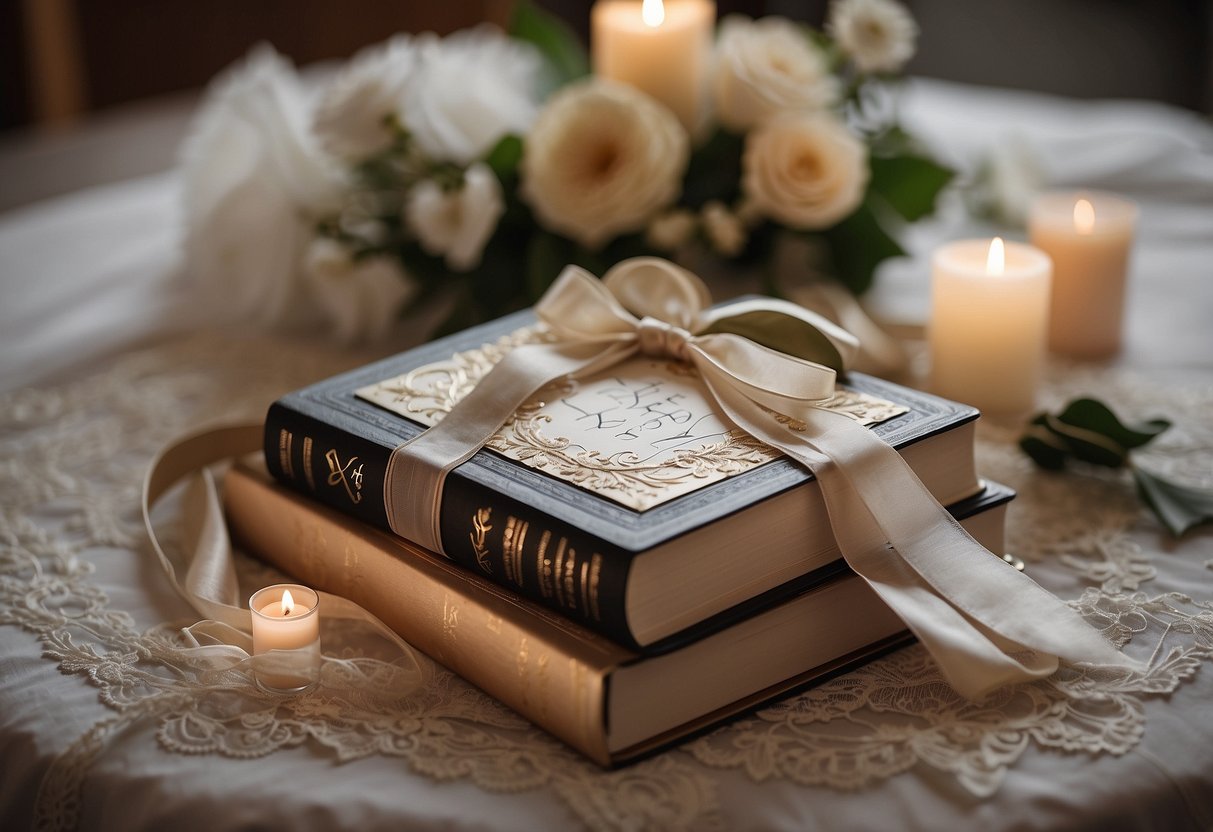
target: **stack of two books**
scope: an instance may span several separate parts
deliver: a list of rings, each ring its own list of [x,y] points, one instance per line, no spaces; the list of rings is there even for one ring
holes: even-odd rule
[[[390,451],[436,421],[514,345],[539,337],[525,311],[290,394],[271,406],[266,423],[265,464],[246,462],[229,472],[224,490],[229,522],[239,543],[307,584],[348,597],[376,614],[413,645],[602,765],[629,760],[792,689],[832,675],[908,642],[904,625],[841,560],[819,490],[809,472],[723,423],[695,374],[677,363],[638,356],[596,377],[551,386],[517,412],[484,450],[448,475],[439,517],[445,558],[387,532],[382,489]],[[1009,489],[977,479],[974,461],[975,409],[853,373],[834,402],[898,449],[937,498],[987,549],[1001,554]]]

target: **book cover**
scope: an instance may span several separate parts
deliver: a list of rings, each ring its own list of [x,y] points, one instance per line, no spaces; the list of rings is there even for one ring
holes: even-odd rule
[[[756,595],[821,566],[832,535],[810,472],[728,426],[693,372],[674,362],[637,357],[594,378],[548,386],[526,404],[487,446],[447,476],[440,519],[445,554],[486,576],[630,646],[644,646],[735,604],[738,593]],[[283,483],[367,522],[387,529],[382,491],[390,451],[436,421],[513,346],[543,336],[526,310],[297,391],[276,402],[267,414],[265,448],[270,472]],[[853,372],[830,405],[845,411],[899,449],[939,499],[947,504],[979,490],[972,457],[972,426],[977,410]],[[757,534],[777,527],[783,544],[765,546],[748,574],[749,563],[716,567]],[[651,588],[658,581],[686,588],[686,598]],[[683,562],[693,557],[698,576]]]
[[[824,679],[909,641],[902,624],[861,580],[843,568],[821,571],[705,623],[696,634],[666,641],[655,654],[641,655],[415,545],[304,498],[272,482],[263,469],[243,462],[226,475],[223,494],[229,524],[237,543],[308,585],[350,598],[376,614],[408,642],[603,766],[636,758],[786,692]],[[989,548],[1001,552],[1005,507],[1013,492],[991,484],[962,521]]]

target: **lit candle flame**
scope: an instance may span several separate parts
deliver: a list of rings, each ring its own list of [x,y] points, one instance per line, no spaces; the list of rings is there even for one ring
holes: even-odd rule
[[[1090,234],[1093,229],[1095,218],[1095,214],[1093,206],[1086,198],[1080,198],[1076,203],[1074,208],[1073,217],[1076,230],[1081,234]]]
[[[1003,275],[1005,268],[1005,252],[1004,243],[1001,237],[995,237],[991,242],[987,260],[986,273],[989,275]]]
[[[281,602],[282,615],[287,616],[291,614],[294,604],[293,598],[289,590],[284,590]]]
[[[642,7],[642,18],[644,23],[651,28],[655,28],[659,26],[664,22],[665,16],[664,6],[662,0],[643,0]]]

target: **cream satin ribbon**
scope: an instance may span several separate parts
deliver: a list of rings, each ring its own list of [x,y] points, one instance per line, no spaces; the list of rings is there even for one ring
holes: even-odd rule
[[[208,466],[263,449],[263,427],[260,423],[209,428],[182,437],[160,451],[153,460],[145,476],[142,491],[142,514],[151,547],[173,588],[199,613],[208,618],[183,631],[194,648],[187,653],[227,670],[249,661],[253,665],[250,610],[242,605],[221,502]],[[410,647],[393,631],[362,607],[340,596],[320,592],[320,613],[325,621],[341,620],[364,626],[377,636],[388,641],[399,655],[392,664],[395,671],[394,695],[404,695],[421,685],[422,672]],[[163,548],[151,519],[152,508],[169,489],[184,479],[188,480],[183,497],[182,548],[185,554],[185,581],[179,579],[176,567]]]
[[[942,508],[896,451],[850,417],[818,407],[834,395],[835,369],[809,359],[814,353],[847,363],[858,346],[851,335],[803,308],[772,300],[750,301],[711,310],[707,289],[698,278],[666,260],[638,257],[616,265],[600,281],[576,266],[567,267],[536,307],[536,314],[556,336],[556,342],[527,345],[512,350],[441,422],[392,452],[385,485],[385,506],[393,531],[432,550],[442,551],[438,520],[445,475],[479,450],[513,412],[544,385],[561,377],[593,374],[638,353],[687,360],[697,369],[725,416],[739,428],[804,464],[817,478],[843,556],[926,646],[952,687],[972,699],[1000,686],[1051,675],[1060,660],[1137,668],[1064,603],[984,549]],[[804,422],[802,433],[778,424],[770,410]],[[769,331],[779,334],[779,350],[755,343]],[[786,354],[804,345],[803,357]]]

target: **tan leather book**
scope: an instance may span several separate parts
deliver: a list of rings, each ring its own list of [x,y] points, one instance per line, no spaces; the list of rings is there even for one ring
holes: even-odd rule
[[[237,464],[225,478],[224,499],[230,528],[237,544],[308,585],[350,598],[377,615],[409,643],[600,764],[611,765],[633,759],[781,694],[842,671],[910,641],[903,625],[861,579],[838,567],[789,588],[766,603],[705,627],[696,637],[665,645],[660,652],[642,656],[396,536],[329,509],[274,483],[259,461]],[[1012,492],[992,485],[997,495],[962,522],[989,548],[1001,553],[1005,508]]]

